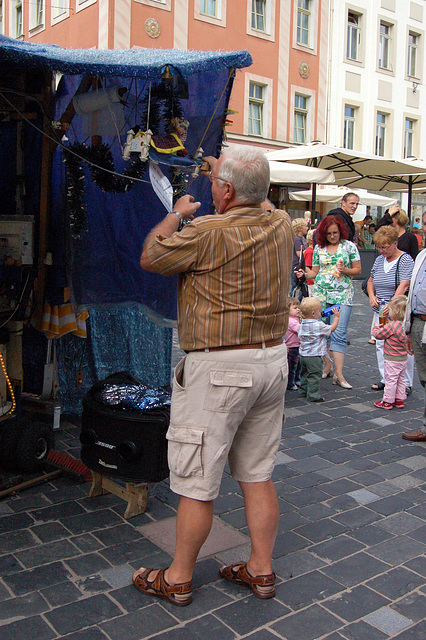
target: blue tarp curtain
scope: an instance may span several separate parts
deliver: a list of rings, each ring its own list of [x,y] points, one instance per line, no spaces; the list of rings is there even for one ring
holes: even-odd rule
[[[104,193],[92,181],[86,168],[87,231],[80,240],[72,240],[67,232],[66,184],[62,150],[59,146],[55,154],[53,169],[53,195],[51,245],[54,256],[48,295],[51,303],[58,303],[54,298],[62,286],[71,284],[76,304],[140,302],[156,321],[175,317],[175,284],[173,280],[142,272],[138,262],[146,233],[165,215],[166,211],[149,184],[138,184],[126,194]],[[38,68],[64,73],[57,93],[54,118],[58,120],[70,102],[83,76],[96,76],[104,86],[127,87],[124,131],[120,131],[121,146],[125,140],[127,130],[140,122],[141,102],[149,89],[150,83],[160,83],[162,73],[168,65],[173,76],[179,73],[188,84],[189,98],[180,100],[184,116],[190,123],[186,145],[189,155],[195,152],[201,140],[205,155],[217,155],[222,141],[222,129],[233,81],[229,76],[231,70],[249,66],[252,61],[248,51],[212,52],[154,49],[106,50],[65,49],[55,45],[24,42],[0,35],[0,63],[5,68]],[[193,182],[188,191],[203,203],[200,215],[211,212],[210,184],[206,178],[200,177]],[[111,146],[116,170],[120,173],[126,165],[121,157],[121,148],[118,137],[103,137],[103,142]],[[84,142],[81,116],[75,114],[67,136],[70,142]]]
[[[66,198],[67,185],[63,150],[59,146],[55,154],[53,169],[52,245],[57,274],[70,279],[76,304],[115,303],[137,300],[154,320],[159,322],[176,317],[176,280],[141,271],[139,260],[144,239],[153,226],[165,216],[166,210],[149,183],[148,169],[142,178],[147,182],[138,183],[126,193],[104,192],[92,181],[89,168],[84,164],[87,213],[87,231],[78,239],[73,239],[66,232],[69,228]],[[222,126],[233,81],[228,69],[218,71],[195,74],[189,78],[189,99],[180,99],[180,104],[189,123],[188,137],[185,146],[190,156],[195,153],[204,135],[202,146],[205,155],[218,155],[222,140]],[[147,123],[141,122],[142,110],[140,102],[149,90],[149,83],[136,83],[124,78],[103,81],[104,86],[126,86],[129,90],[125,98],[133,107],[125,109],[126,125],[121,138],[121,146],[117,137],[103,137],[102,141],[110,147],[117,173],[122,173],[128,164],[122,160],[122,148],[127,130],[139,123],[144,130]],[[55,119],[59,119],[73,96],[80,77],[63,77],[57,93],[55,108]],[[193,181],[188,192],[203,203],[199,215],[212,213],[210,181],[201,175]],[[66,135],[70,142],[86,142],[89,146],[92,142],[83,138],[81,116],[75,115]],[[159,165],[164,174],[169,175],[168,165]],[[68,246],[63,246],[66,237]]]

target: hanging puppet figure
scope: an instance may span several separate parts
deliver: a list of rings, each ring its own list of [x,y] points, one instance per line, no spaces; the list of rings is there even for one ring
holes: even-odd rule
[[[152,136],[152,132],[149,128],[147,132],[143,131],[139,125],[135,125],[134,127],[128,130],[127,135],[126,142],[123,149],[123,160],[128,161],[132,152],[136,153],[140,153],[140,158],[143,163],[149,158],[149,148]]]
[[[152,146],[158,153],[165,154],[172,154],[182,156],[189,155],[184,146],[186,141],[189,122],[182,118],[175,117],[170,122],[168,135],[163,136],[157,135],[153,135],[150,130],[143,132],[138,124],[127,132],[127,137],[123,152],[123,160],[129,160],[131,152],[140,153],[141,161],[147,161],[149,154],[149,147]]]
[[[165,136],[156,135],[152,136],[151,144],[157,152],[162,153],[182,155],[187,155],[188,153],[184,146],[187,138],[187,133],[189,125],[188,121],[182,118],[175,117],[170,121],[169,128],[169,134]]]

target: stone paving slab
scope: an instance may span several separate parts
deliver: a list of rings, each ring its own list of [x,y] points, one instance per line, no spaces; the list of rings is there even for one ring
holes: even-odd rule
[[[131,573],[141,566],[168,566],[173,548],[148,535],[150,528],[172,533],[178,500],[166,481],[150,485],[147,513],[125,521],[125,502],[110,494],[96,499],[88,498],[88,485],[79,485],[65,476],[0,501],[0,640],[60,640],[209,640],[216,637],[221,640],[426,640],[426,444],[402,441],[401,432],[418,427],[423,411],[424,393],[417,379],[403,411],[381,412],[372,405],[381,395],[369,388],[378,378],[374,348],[367,347],[371,312],[358,282],[349,332],[351,343],[346,357],[345,374],[354,389],[342,390],[327,379],[321,383],[326,402],[319,406],[298,398],[296,392],[287,394],[285,422],[273,477],[279,498],[280,516],[273,564],[277,575],[277,597],[271,601],[259,601],[247,589],[223,582],[217,573],[221,565],[248,559],[250,551],[242,497],[237,483],[225,471],[219,496],[214,505],[215,527],[206,555],[197,562],[194,574],[194,602],[185,609],[142,595],[131,584]],[[78,418],[63,419],[56,446],[78,455]],[[178,349],[174,346],[174,360],[178,360]]]

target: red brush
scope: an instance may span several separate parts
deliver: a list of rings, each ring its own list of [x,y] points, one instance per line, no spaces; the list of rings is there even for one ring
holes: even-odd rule
[[[80,482],[87,482],[92,480],[92,472],[83,462],[66,453],[57,451],[50,449],[45,462],[58,469],[61,470],[65,473],[69,473]]]

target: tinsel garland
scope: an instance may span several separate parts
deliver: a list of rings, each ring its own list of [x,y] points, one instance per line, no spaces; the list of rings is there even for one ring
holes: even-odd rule
[[[67,198],[70,215],[70,224],[73,237],[77,239],[86,228],[85,178],[83,168],[83,161],[88,161],[93,181],[103,192],[124,193],[130,190],[137,181],[131,178],[142,179],[147,167],[147,163],[143,163],[138,156],[133,159],[121,175],[114,175],[115,169],[113,158],[109,148],[105,143],[97,146],[87,146],[81,143],[75,142],[64,148],[64,156],[68,181]]]

